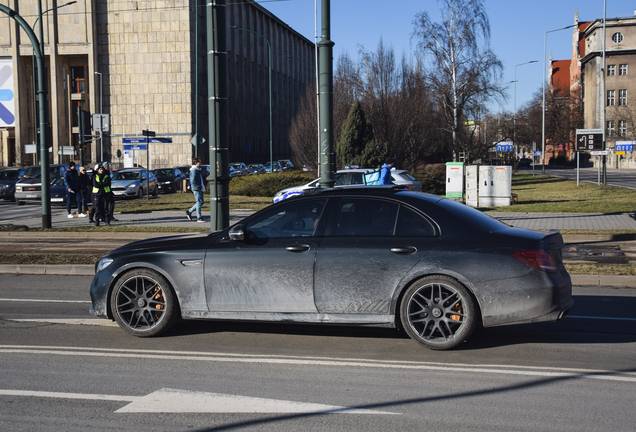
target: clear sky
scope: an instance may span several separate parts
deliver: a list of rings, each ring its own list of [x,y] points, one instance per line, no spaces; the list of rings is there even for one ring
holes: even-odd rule
[[[542,88],[544,40],[546,32],[574,24],[575,12],[579,11],[579,21],[591,21],[603,18],[604,0],[484,0],[491,27],[491,47],[504,65],[503,82],[514,81],[516,68],[516,105],[518,109],[531,99],[533,94]],[[440,5],[437,1],[399,0],[390,1],[370,0],[332,0],[331,5],[331,39],[334,43],[334,63],[342,53],[347,53],[353,60],[357,60],[360,46],[369,51],[375,51],[380,40],[394,48],[397,58],[414,53],[416,44],[411,39],[414,18],[418,12],[427,11],[433,20],[439,17]],[[315,41],[315,0],[272,0],[258,2],[308,39]],[[572,29],[547,33],[546,65],[551,51],[555,60],[570,59],[572,49]],[[635,16],[636,3],[625,0],[607,0],[607,18]],[[512,111],[514,106],[514,84],[509,84],[508,101],[502,101],[502,110]],[[318,18],[318,28],[320,28],[320,0],[317,0]],[[490,109],[497,110],[497,103],[493,102]],[[519,65],[536,59],[534,64]]]

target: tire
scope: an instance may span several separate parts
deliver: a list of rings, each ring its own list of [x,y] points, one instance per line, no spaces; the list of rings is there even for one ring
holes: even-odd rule
[[[124,274],[117,282],[111,294],[110,301],[112,315],[119,326],[129,334],[139,337],[151,337],[159,335],[171,329],[180,318],[180,309],[175,295],[170,285],[165,278],[155,271],[148,269],[134,269]]]
[[[16,200],[17,205],[20,206],[27,204],[23,201],[20,201]]]
[[[143,189],[140,187],[138,191],[138,198],[141,199],[144,197]]]
[[[158,195],[158,186],[155,186],[155,187],[152,194],[155,197],[159,196]]]
[[[415,282],[404,294],[400,307],[400,316],[402,325],[407,334],[414,340],[427,348],[435,350],[444,350],[454,348],[466,340],[472,333],[476,326],[477,321],[475,304],[471,295],[467,289],[455,280],[445,276],[432,276],[423,278]]]

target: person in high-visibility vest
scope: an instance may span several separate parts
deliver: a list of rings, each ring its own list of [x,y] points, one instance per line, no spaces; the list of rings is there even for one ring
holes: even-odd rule
[[[110,175],[106,174],[104,167],[99,164],[97,172],[93,176],[93,206],[95,209],[95,226],[100,226],[100,219],[105,221],[106,225],[110,226],[110,222],[109,213],[106,208],[108,196],[111,190],[110,188],[111,184],[111,179]]]

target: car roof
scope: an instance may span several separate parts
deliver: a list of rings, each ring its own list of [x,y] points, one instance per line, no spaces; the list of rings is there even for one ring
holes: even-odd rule
[[[405,193],[411,194],[421,199],[431,202],[437,202],[441,199],[446,199],[437,195],[419,192],[413,192],[403,185],[344,185],[332,188],[313,188],[304,190],[302,196],[313,196],[317,195],[324,196],[362,195],[375,196],[387,196]]]

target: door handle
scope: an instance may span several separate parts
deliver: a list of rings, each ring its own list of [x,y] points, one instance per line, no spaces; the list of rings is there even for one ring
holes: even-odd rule
[[[308,245],[293,245],[291,246],[287,246],[286,249],[287,251],[294,252],[304,252],[310,250],[310,246]]]
[[[403,247],[392,247],[391,250],[392,253],[401,254],[411,254],[417,252],[417,248],[415,247],[410,246],[407,246]]]

